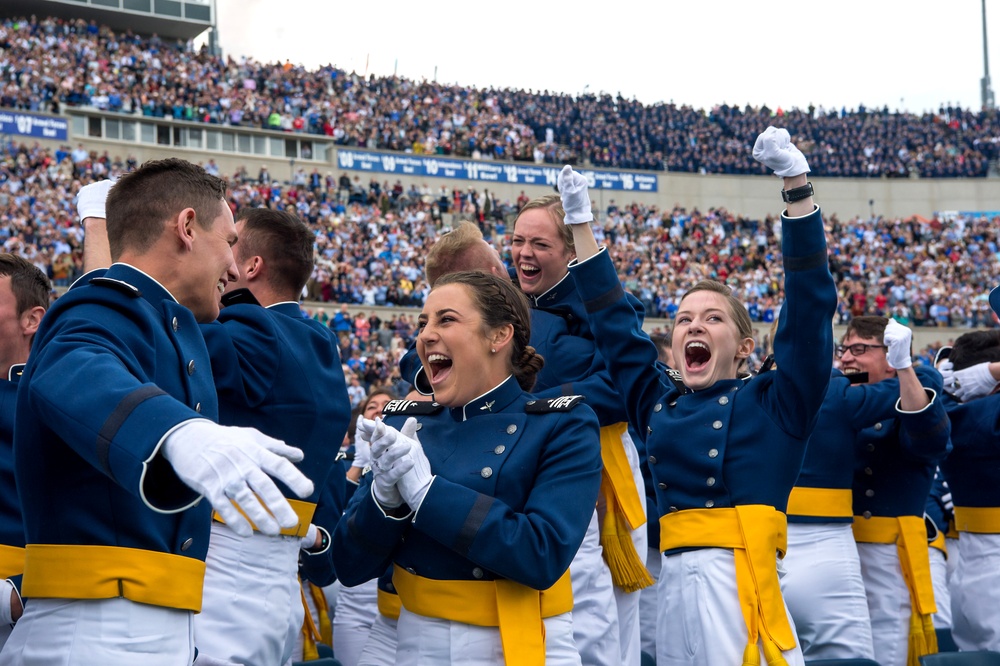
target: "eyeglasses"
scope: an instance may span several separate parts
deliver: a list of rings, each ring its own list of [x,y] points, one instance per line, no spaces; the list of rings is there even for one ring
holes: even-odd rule
[[[874,345],[859,343],[848,345],[849,346],[840,345],[835,348],[835,354],[838,359],[842,358],[845,352],[849,350],[853,356],[857,357],[865,354],[870,349],[876,348],[887,349],[889,348],[884,345]]]

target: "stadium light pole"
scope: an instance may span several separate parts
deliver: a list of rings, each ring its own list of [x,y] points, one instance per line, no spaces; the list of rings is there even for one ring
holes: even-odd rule
[[[984,75],[981,81],[981,92],[982,106],[991,110],[994,106],[994,94],[991,87],[988,58],[988,45],[987,34],[986,11],[986,0],[981,0],[982,16],[983,44],[984,70]]]

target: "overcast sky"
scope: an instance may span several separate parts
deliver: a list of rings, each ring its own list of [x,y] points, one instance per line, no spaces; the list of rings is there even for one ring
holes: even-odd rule
[[[575,93],[607,91],[649,103],[668,101],[705,108],[722,103],[806,108],[810,103],[828,107],[887,106],[919,112],[950,102],[978,109],[983,65],[981,0],[838,0],[834,2],[752,0],[627,0],[608,3],[609,10],[596,0],[584,2],[510,0],[477,2],[456,0],[217,0],[220,43],[228,55],[247,55],[264,62],[288,60],[312,68],[329,63],[350,71],[402,76],[479,87],[494,86]],[[1000,0],[987,0],[990,70],[996,91],[1000,82]]]

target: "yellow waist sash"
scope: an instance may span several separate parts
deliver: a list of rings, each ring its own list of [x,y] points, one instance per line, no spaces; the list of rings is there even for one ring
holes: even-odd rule
[[[4,545],[0,545],[0,579],[4,579],[24,573],[25,548]]]
[[[957,529],[954,514],[949,521],[947,531],[945,535],[949,539],[959,539],[959,533]]]
[[[573,606],[572,589],[568,570],[550,589],[539,591],[509,580],[481,581],[449,580],[433,580],[411,574],[399,566],[394,566],[393,581],[403,607],[415,614],[478,626],[498,627],[506,663],[513,666],[545,666],[544,624],[542,618],[551,617],[571,611]]]
[[[954,511],[954,521],[957,532],[983,533],[985,534],[1000,533],[1000,507],[963,507],[955,506]]]
[[[865,518],[855,515],[853,526],[855,540],[860,543],[896,544],[905,583],[909,591],[911,604],[911,620],[907,666],[919,666],[919,658],[924,655],[938,653],[937,640],[931,616],[936,611],[930,567],[926,525],[922,517],[910,516]]]
[[[398,594],[392,594],[381,589],[377,590],[377,606],[380,613],[384,616],[394,620],[398,620],[401,607],[401,602]]]
[[[689,547],[712,547],[734,549],[737,589],[742,613],[748,629],[748,644],[744,653],[744,663],[759,663],[757,643],[760,637],[768,664],[785,664],[780,651],[790,650],[796,646],[795,636],[788,621],[777,574],[776,553],[783,557],[787,547],[787,525],[785,515],[769,505],[748,505],[729,508],[691,509],[666,514],[660,517],[660,551]]]
[[[831,518],[851,518],[853,514],[852,490],[848,489],[836,489],[801,487],[794,487],[790,494],[786,514],[790,516],[805,516]]]
[[[627,423],[619,423],[601,428],[600,433],[603,468],[602,473],[601,493],[606,509],[601,527],[600,540],[602,547],[602,556],[608,565],[614,584],[627,592],[631,593],[652,585],[654,581],[645,566],[643,557],[636,552],[630,533],[646,523],[646,513],[624,447],[623,437],[627,431]]]
[[[280,534],[286,536],[295,536],[301,538],[306,536],[316,508],[316,504],[288,498],[288,502],[300,520],[297,525],[291,528],[282,528]],[[254,524],[239,506],[234,503],[234,506],[240,513],[251,525],[255,531],[259,531]],[[218,512],[213,511],[212,516],[214,520],[224,524],[225,522]]]
[[[167,553],[120,547],[67,545],[30,544],[26,546],[22,592],[25,597],[46,598],[92,599],[124,598],[141,603],[196,612],[201,610],[205,563],[196,559]]]

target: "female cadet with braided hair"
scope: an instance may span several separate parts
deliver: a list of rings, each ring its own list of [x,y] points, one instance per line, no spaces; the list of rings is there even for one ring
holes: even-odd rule
[[[508,281],[486,273],[460,272],[439,278],[422,311],[416,348],[434,393],[435,402],[392,401],[383,410],[385,421],[364,421],[360,432],[371,441],[372,473],[367,474],[334,535],[335,567],[344,585],[355,585],[380,574],[394,563],[393,582],[403,605],[398,622],[397,664],[581,664],[574,642],[570,612],[573,602],[567,570],[589,524],[601,479],[601,458],[593,444],[599,432],[596,416],[576,395],[540,400],[528,393],[544,360],[529,345],[530,319],[526,297]]]
[[[572,227],[578,260],[569,267],[584,302],[599,348],[628,409],[628,420],[645,439],[650,471],[655,484],[660,527],[661,573],[658,584],[657,663],[661,666],[712,666],[723,664],[762,664],[761,651],[771,666],[804,663],[779,588],[776,558],[785,552],[785,508],[831,375],[833,344],[831,324],[837,297],[828,267],[822,220],[805,175],[809,170],[804,155],[790,144],[788,132],[771,128],[758,138],[753,155],[783,178],[788,209],[782,216],[782,245],[786,295],[776,335],[777,370],[744,380],[739,370],[755,346],[746,309],[723,284],[703,281],[685,294],[675,318],[673,353],[687,390],[678,387],[657,364],[657,349],[640,327],[607,251],[600,251],[588,224],[593,218],[586,179],[566,166],[558,179],[567,221]]]

